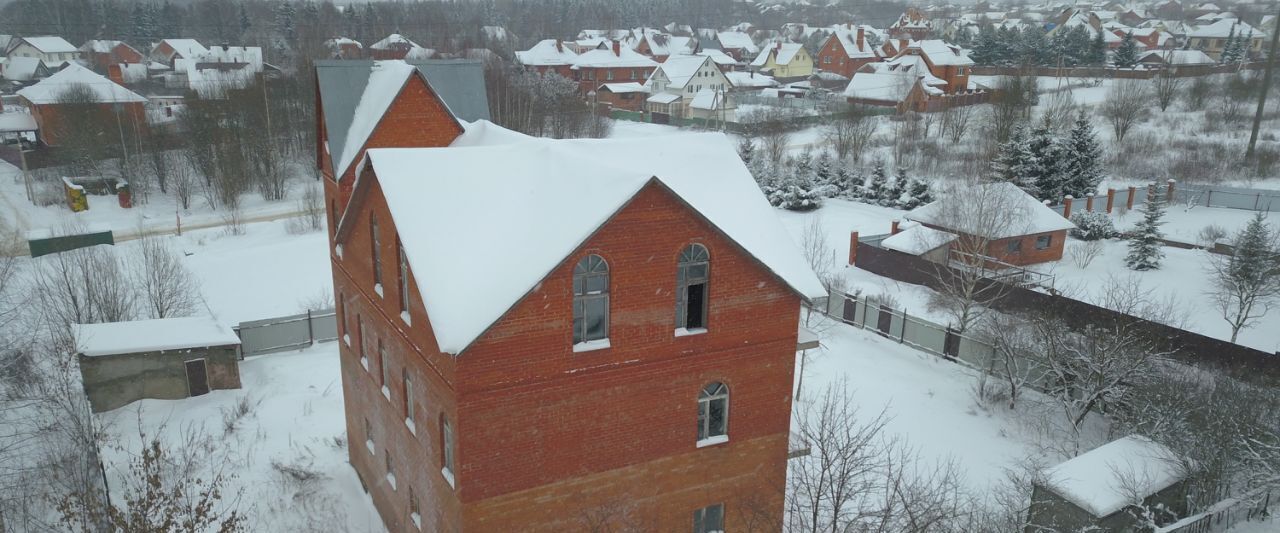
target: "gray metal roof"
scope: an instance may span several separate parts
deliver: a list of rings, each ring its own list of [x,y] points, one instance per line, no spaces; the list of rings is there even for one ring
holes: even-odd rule
[[[374,60],[324,60],[315,62],[319,96],[323,110],[331,162],[337,173],[337,158],[342,154],[348,131],[353,121],[355,110],[360,101],[371,73]],[[465,121],[490,120],[490,114],[487,101],[482,61],[473,60],[417,60],[408,62],[419,70],[456,118]]]

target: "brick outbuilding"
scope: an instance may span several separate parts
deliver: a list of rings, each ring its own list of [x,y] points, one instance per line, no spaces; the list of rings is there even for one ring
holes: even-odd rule
[[[644,531],[740,530],[747,510],[781,514],[787,455],[799,303],[825,292],[760,194],[730,141],[716,133],[619,140],[555,140],[530,138],[485,122],[463,122],[429,73],[384,63],[375,68],[358,99],[357,121],[342,132],[328,109],[321,112],[320,144],[333,148],[335,135],[346,139],[336,153],[318,153],[335,228],[331,253],[339,320],[350,459],[391,531],[565,531],[581,529],[584,517],[605,513]],[[322,105],[331,107],[323,75],[318,73]]]
[[[1070,221],[1011,183],[1002,182],[977,185],[957,194],[950,195],[909,212],[905,217],[928,227],[957,234],[964,250],[982,247],[986,256],[1008,264],[1019,266],[1058,260],[1062,258],[1068,229],[1076,227]]]

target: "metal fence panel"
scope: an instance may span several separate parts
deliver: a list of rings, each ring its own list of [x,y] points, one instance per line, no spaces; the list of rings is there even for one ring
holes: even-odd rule
[[[247,322],[243,322],[235,328],[241,339],[241,355],[246,356],[278,352],[308,346],[316,342],[331,341],[337,339],[337,330],[336,315],[333,309],[318,311]]]

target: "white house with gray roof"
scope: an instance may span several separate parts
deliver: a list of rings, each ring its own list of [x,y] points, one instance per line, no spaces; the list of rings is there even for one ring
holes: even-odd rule
[[[651,95],[646,103],[646,111],[678,118],[713,118],[717,120],[734,120],[734,106],[728,95],[733,85],[720,69],[712,57],[700,55],[673,55],[658,66],[645,83]]]

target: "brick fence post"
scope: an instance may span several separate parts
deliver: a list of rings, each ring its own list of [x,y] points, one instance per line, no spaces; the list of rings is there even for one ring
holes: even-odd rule
[[[1107,188],[1107,194],[1106,211],[1108,214],[1112,213],[1115,197],[1115,192],[1116,192],[1114,188]]]
[[[1069,219],[1071,215],[1071,211],[1074,198],[1070,195],[1064,196],[1063,205],[1064,205],[1063,214],[1064,218]]]
[[[1171,204],[1174,200],[1175,185],[1176,181],[1175,179],[1167,179],[1166,202],[1167,204]]]
[[[891,235],[895,235],[900,232],[899,226],[900,228],[900,220],[894,219],[891,223]]]
[[[1135,201],[1136,191],[1136,186],[1128,186],[1128,197],[1126,203],[1126,210],[1132,210]]]
[[[858,245],[859,241],[859,232],[853,230],[850,235],[850,245],[848,257],[848,265],[851,266],[855,265]]]
[[[1094,193],[1087,193],[1086,200],[1086,211],[1093,212],[1094,197]]]

